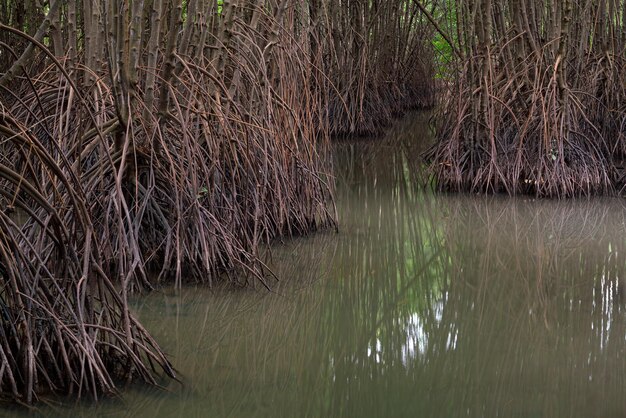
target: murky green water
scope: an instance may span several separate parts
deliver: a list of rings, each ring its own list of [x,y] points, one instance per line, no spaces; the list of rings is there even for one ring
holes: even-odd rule
[[[434,195],[418,191],[413,176],[419,168],[419,144],[428,134],[423,116],[403,122],[382,141],[343,143],[337,147],[337,203],[342,233],[326,233],[281,244],[274,250],[273,267],[283,280],[273,293],[249,290],[234,293],[190,287],[178,293],[166,291],[141,298],[134,304],[140,317],[171,356],[184,379],[184,387],[173,383],[164,391],[129,388],[123,400],[58,412],[87,416],[179,417],[431,417],[482,416],[487,417],[624,416],[626,412],[626,201],[615,199],[544,201],[519,198]]]

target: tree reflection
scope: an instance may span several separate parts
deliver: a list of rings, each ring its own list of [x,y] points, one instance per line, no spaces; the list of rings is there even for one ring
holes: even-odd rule
[[[624,203],[616,199],[539,201],[516,198],[436,195],[419,189],[418,138],[428,135],[423,121],[412,127],[406,127],[378,142],[342,142],[336,149],[337,202],[342,231],[293,240],[273,250],[273,268],[282,281],[271,293],[252,291],[237,292],[188,289],[178,294],[158,293],[142,299],[137,307],[144,323],[171,355],[185,380],[184,388],[170,386],[170,393],[134,391],[127,394],[132,416],[359,416],[622,416],[626,409],[620,401],[626,370],[624,298],[626,256]]]
[[[323,328],[331,332],[328,375],[332,383],[330,413],[341,415],[379,416],[386,411],[427,411],[433,415],[476,415],[583,414],[623,412],[619,392],[626,367],[622,364],[626,335],[624,323],[624,204],[618,199],[539,201],[501,197],[435,196],[412,188],[413,181],[400,169],[410,160],[393,146],[378,148],[373,159],[366,146],[344,145],[343,156],[348,159],[348,187],[340,190],[340,213],[349,215],[343,222],[348,235],[338,246],[332,276],[336,282],[323,297]]]

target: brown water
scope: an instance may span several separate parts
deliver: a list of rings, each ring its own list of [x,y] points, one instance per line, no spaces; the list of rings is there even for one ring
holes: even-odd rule
[[[184,379],[184,387],[171,382],[166,391],[129,387],[122,400],[113,400],[91,407],[60,408],[55,413],[77,416],[188,417],[489,417],[626,416],[626,204],[620,199],[547,201],[519,198],[443,195],[420,191],[413,175],[419,171],[419,144],[428,138],[425,116],[413,115],[381,140],[344,143],[337,146],[337,203],[342,233],[325,233],[291,241],[274,248],[273,266],[282,280],[272,293],[260,290],[233,292],[193,288],[155,293],[137,300],[134,309],[171,357]]]

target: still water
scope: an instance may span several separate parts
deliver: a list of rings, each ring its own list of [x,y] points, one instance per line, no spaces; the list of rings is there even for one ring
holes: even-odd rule
[[[425,115],[414,115],[398,123],[383,139],[342,142],[336,148],[337,207],[342,231],[292,240],[274,247],[271,264],[281,280],[271,293],[261,290],[228,291],[199,288],[157,292],[135,300],[135,311],[174,361],[185,384],[168,383],[165,391],[134,387],[126,390],[122,399],[56,412],[82,416],[175,417],[485,417],[625,416],[626,408],[626,202],[619,199],[541,201],[525,198],[443,195],[420,191],[418,184],[420,146],[429,139]]]

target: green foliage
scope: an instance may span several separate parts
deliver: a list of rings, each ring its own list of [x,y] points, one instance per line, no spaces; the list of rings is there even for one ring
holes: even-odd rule
[[[449,77],[449,68],[454,59],[454,48],[444,38],[439,32],[435,31],[432,42],[435,52],[435,75],[436,79],[444,79]],[[457,34],[456,25],[457,19],[456,2],[443,1],[433,8],[432,13],[433,17],[437,20],[448,36],[457,47],[459,46],[459,40]]]
[[[452,62],[453,56],[453,51],[452,47],[448,43],[439,33],[436,33],[433,39],[432,43],[434,47],[435,51],[435,78],[439,80],[447,78],[448,68],[450,62]]]

